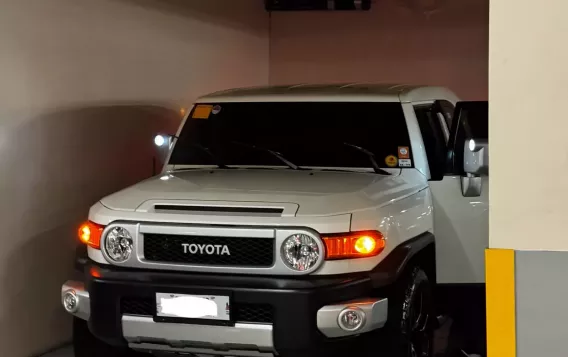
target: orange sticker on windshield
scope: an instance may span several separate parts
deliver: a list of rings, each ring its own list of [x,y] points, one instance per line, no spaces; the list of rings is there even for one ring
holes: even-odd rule
[[[385,158],[385,162],[388,167],[397,167],[398,164],[398,160],[394,155],[390,155]]]
[[[213,109],[213,105],[197,105],[193,113],[192,118],[195,119],[209,119],[210,116]]]
[[[409,147],[404,146],[402,147],[398,147],[398,158],[401,159],[410,159],[410,154]]]

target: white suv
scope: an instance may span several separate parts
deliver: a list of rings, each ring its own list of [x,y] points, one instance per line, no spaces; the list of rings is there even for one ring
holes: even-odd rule
[[[487,102],[460,102],[452,92],[444,88],[376,85],[323,86],[289,86],[228,90],[199,98],[176,135],[155,138],[167,160],[161,174],[102,199],[91,208],[88,221],[78,232],[87,252],[78,258],[78,266],[84,274],[84,281],[70,281],[62,286],[62,299],[65,309],[74,315],[76,357],[120,355],[126,351],[253,356],[315,356],[368,354],[378,356],[431,357],[438,302],[455,302],[484,289],[484,250],[488,244],[488,215]]]

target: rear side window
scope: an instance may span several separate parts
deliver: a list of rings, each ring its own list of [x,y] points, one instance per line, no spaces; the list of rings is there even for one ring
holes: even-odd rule
[[[431,180],[439,180],[443,179],[445,172],[447,149],[445,135],[438,116],[438,112],[433,105],[420,105],[415,107],[415,112],[422,135],[428,160],[429,168],[431,176]]]
[[[440,110],[443,116],[446,123],[448,129],[452,128],[452,123],[453,115],[455,110],[455,106],[451,103],[449,101],[441,100],[436,102],[439,104]]]

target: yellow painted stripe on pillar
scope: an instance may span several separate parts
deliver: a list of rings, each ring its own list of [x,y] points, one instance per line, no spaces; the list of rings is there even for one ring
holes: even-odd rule
[[[516,319],[515,296],[515,251],[506,249],[487,249],[485,253],[486,261],[486,287],[487,309],[487,347],[488,357],[516,357]]]

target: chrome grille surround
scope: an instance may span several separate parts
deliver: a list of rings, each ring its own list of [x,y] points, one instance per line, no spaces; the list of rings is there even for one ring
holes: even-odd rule
[[[278,227],[234,226],[222,226],[186,224],[165,224],[161,223],[116,221],[106,227],[102,234],[100,246],[102,254],[106,261],[113,265],[125,267],[158,270],[212,273],[250,274],[263,275],[304,275],[312,273],[319,269],[324,262],[325,249],[323,241],[317,232],[309,228]],[[274,239],[274,264],[269,267],[258,267],[215,265],[192,264],[150,261],[144,257],[144,234],[159,234],[170,235],[212,237],[263,239]],[[310,269],[305,271],[296,271],[288,267],[282,259],[280,252],[283,242],[290,236],[296,234],[305,234],[315,239],[321,253],[319,261]],[[120,226],[128,230],[133,238],[135,254],[127,261],[120,263],[112,261],[103,248],[108,231],[117,226]]]

